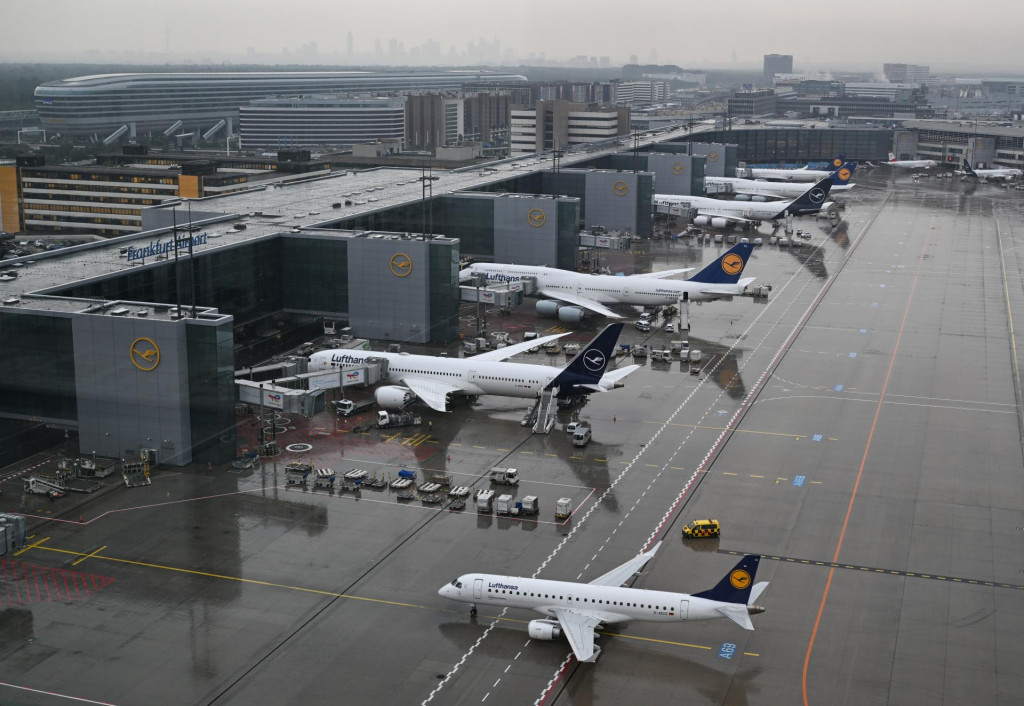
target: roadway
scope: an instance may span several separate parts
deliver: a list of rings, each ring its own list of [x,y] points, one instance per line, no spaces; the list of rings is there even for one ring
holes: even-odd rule
[[[284,487],[283,458],[254,472],[198,469],[158,472],[151,487],[109,493],[71,513],[29,497],[21,510],[35,517],[59,516],[34,528],[31,548],[10,560],[52,572],[21,574],[21,602],[8,600],[0,682],[117,705],[163,702],[207,704],[310,703],[341,699],[348,703],[828,703],[1015,702],[1022,689],[1020,534],[1023,496],[1017,341],[1023,303],[1019,192],[942,180],[888,182],[883,168],[860,179],[839,229],[815,221],[813,247],[759,249],[747,269],[775,286],[768,302],[740,299],[693,308],[691,342],[708,354],[701,376],[671,364],[648,362],[615,393],[597,396],[580,412],[594,426],[594,442],[575,450],[559,424],[550,436],[534,436],[518,425],[526,405],[488,397],[399,434],[361,433],[327,418],[288,421],[285,443],[310,443],[315,464],[395,474],[399,467],[444,470],[468,486],[492,465],[516,466],[524,479],[516,494],[540,496],[539,520],[512,520],[398,501],[386,492],[336,495]],[[531,642],[526,633],[527,612],[469,611],[436,595],[437,587],[461,573],[479,571],[586,581],[623,562],[658,537],[667,541],[634,585],[690,593],[711,587],[737,561],[733,553],[763,553],[758,579],[772,581],[751,634],[728,622],[613,626],[598,640],[604,651],[596,665],[575,664],[564,641]],[[715,258],[726,246],[663,241],[612,258],[612,265],[689,266]],[[681,522],[710,515],[723,523],[722,539],[682,543]],[[28,704],[67,704],[67,698],[0,687]],[[554,500],[564,495],[579,506],[569,523],[554,522]],[[86,585],[92,590],[65,596],[55,581]],[[511,330],[534,323],[527,312],[501,323]],[[583,342],[602,324],[593,320],[569,338]],[[651,342],[676,338],[654,330]],[[623,339],[640,340],[629,326]]]

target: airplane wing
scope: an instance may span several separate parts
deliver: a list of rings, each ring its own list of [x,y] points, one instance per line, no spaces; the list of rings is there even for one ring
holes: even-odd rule
[[[672,276],[689,272],[696,268],[685,268],[681,269],[676,269],[630,275],[630,277],[640,278],[659,279],[666,278]]]
[[[623,318],[610,309],[601,304],[595,300],[584,297],[555,290],[549,290],[545,289],[540,292],[543,295],[550,298],[559,300],[582,307],[594,312],[610,318]]]
[[[597,657],[594,643],[595,634],[594,630],[601,622],[599,618],[585,613],[563,608],[556,608],[554,612],[565,634],[576,657],[581,662],[593,662]]]
[[[433,409],[443,412],[447,411],[447,394],[461,391],[460,387],[422,378],[408,376],[402,378],[401,382],[411,390],[421,400]]]
[[[622,585],[646,564],[660,548],[661,540],[649,551],[638,555],[624,564],[589,582],[591,585],[610,586],[617,587]]]
[[[732,223],[742,223],[749,224],[756,223],[756,221],[738,216],[731,215],[702,213],[699,209],[698,211],[698,215],[702,215],[711,218],[722,218]],[[766,218],[763,220],[771,220],[773,219]]]
[[[630,365],[612,371],[606,372],[602,377],[598,384],[583,384],[577,386],[590,389],[596,392],[603,392],[611,390],[618,381],[640,368],[640,365]]]
[[[552,335],[531,340],[484,352],[477,355],[473,356],[473,360],[494,361],[502,361],[520,353],[522,353],[564,336],[569,335],[569,332]]]

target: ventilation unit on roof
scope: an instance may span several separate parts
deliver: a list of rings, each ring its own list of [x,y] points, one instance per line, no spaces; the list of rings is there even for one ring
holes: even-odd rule
[[[127,316],[131,311],[126,307],[117,307],[110,311],[110,316]]]

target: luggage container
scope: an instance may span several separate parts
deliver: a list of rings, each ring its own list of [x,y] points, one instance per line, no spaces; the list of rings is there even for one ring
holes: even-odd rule
[[[570,518],[573,512],[572,499],[567,497],[557,499],[555,509],[555,520],[566,520]]]
[[[493,508],[494,491],[490,490],[481,490],[477,492],[475,500],[477,511],[480,513],[488,513],[492,512]]]
[[[508,515],[513,514],[514,505],[513,496],[510,494],[502,494],[496,498],[496,513],[499,515]]]

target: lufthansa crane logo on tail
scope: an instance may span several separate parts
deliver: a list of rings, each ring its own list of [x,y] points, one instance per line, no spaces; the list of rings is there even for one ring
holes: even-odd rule
[[[152,339],[144,337],[134,339],[130,348],[130,359],[134,366],[141,371],[146,372],[152,371],[159,365],[160,359],[160,352],[158,347]]]
[[[808,198],[814,203],[820,203],[824,200],[825,196],[825,192],[821,189],[816,187],[812,189],[808,192]]]
[[[838,158],[837,158],[833,160],[833,166],[838,167],[842,166],[842,160]]]
[[[729,253],[722,258],[721,265],[724,272],[729,275],[734,275],[738,273],[743,269],[744,263],[742,257],[735,253]]]
[[[685,171],[685,165],[681,162],[677,162],[672,165],[671,169],[672,173],[676,175],[682,175]]]
[[[406,277],[412,272],[413,266],[410,256],[404,253],[396,253],[390,258],[389,267],[392,273],[397,277]]]
[[[535,208],[530,210],[527,216],[528,221],[531,227],[535,227],[535,228],[543,226],[546,222],[546,213],[541,209]]]
[[[585,353],[583,359],[584,364],[587,369],[595,373],[604,367],[606,358],[602,352],[598,350],[590,350]]]
[[[729,574],[729,581],[733,588],[740,590],[745,589],[749,587],[751,578],[748,572],[742,569],[736,569]]]
[[[838,176],[841,181],[847,181],[851,176],[850,170],[845,168],[839,170]]]
[[[613,183],[613,191],[616,195],[621,196],[626,196],[629,192],[629,186],[627,182],[620,180]]]

